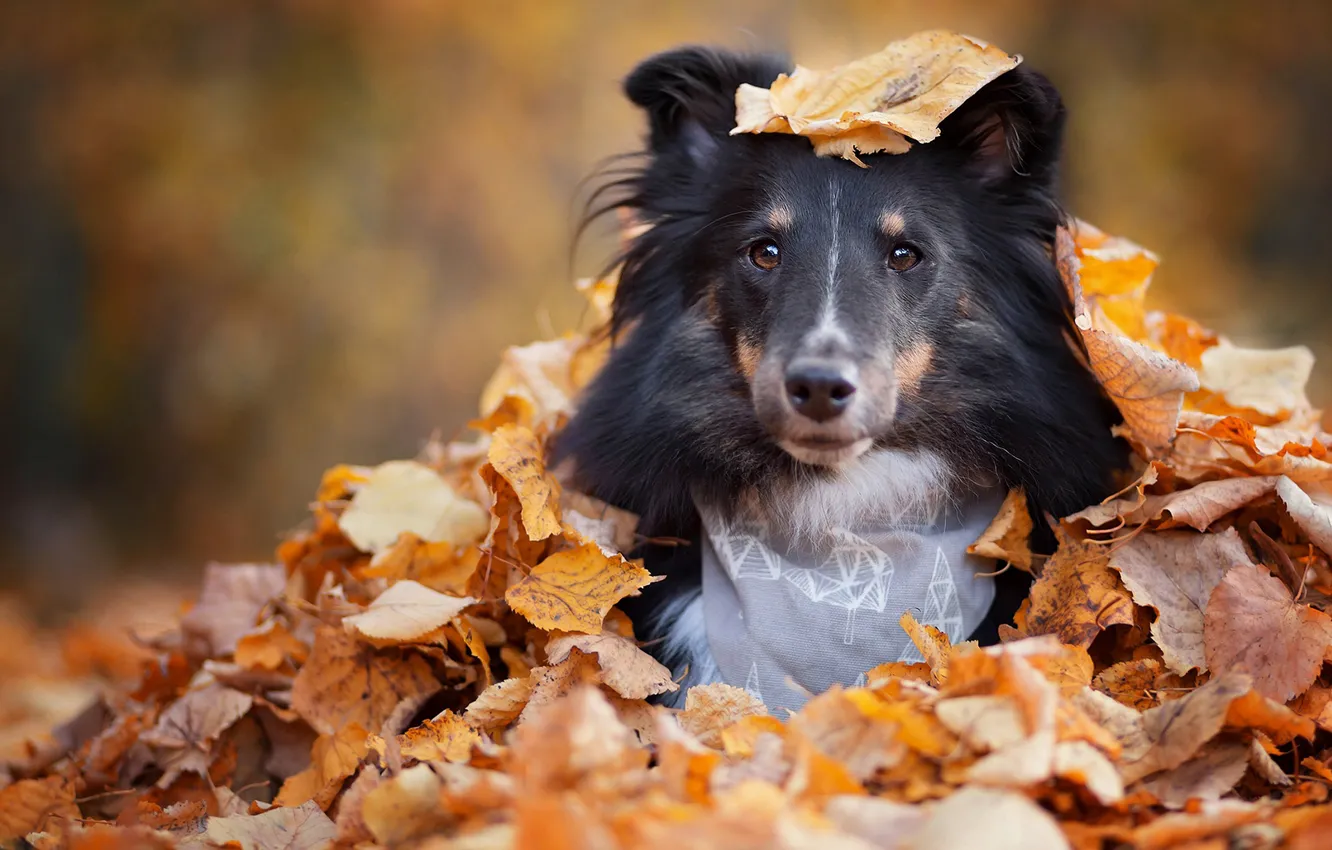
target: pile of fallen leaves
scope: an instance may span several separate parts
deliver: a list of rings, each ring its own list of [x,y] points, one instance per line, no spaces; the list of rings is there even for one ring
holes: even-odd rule
[[[749,691],[720,684],[692,688],[679,711],[650,701],[679,687],[642,647],[617,603],[655,581],[628,553],[639,543],[634,515],[563,487],[544,450],[609,350],[605,334],[575,335],[510,350],[483,396],[474,441],[430,444],[418,459],[329,469],[318,487],[310,524],[280,545],[274,564],[210,565],[199,598],[173,628],[138,642],[133,684],[112,688],[0,768],[0,842],[47,847],[278,847],[601,848],[762,847],[861,850],[865,848],[1321,848],[1332,842],[1332,672],[1332,620],[1325,612],[1332,588],[1332,467],[1319,417],[1303,393],[1313,362],[1307,349],[1245,350],[1179,316],[1146,311],[1144,295],[1157,261],[1149,252],[1080,223],[1058,235],[1056,257],[1074,306],[1068,338],[1120,408],[1137,463],[1116,496],[1061,520],[1027,516],[1023,494],[1014,492],[973,550],[1034,574],[1032,590],[1000,646],[952,645],[941,631],[906,614],[901,622],[926,662],[883,664],[867,672],[862,686],[819,693],[791,717],[776,717]],[[779,132],[834,133],[817,117],[831,108],[859,142],[825,151],[853,157],[871,135],[887,148],[906,125],[878,100],[860,111],[819,99],[827,81],[807,76],[788,83],[798,102],[787,108],[780,84],[768,96]],[[18,652],[0,662],[27,671],[4,684],[28,725],[45,679]],[[1053,522],[1060,545],[1045,559],[1027,545],[1035,522]],[[583,288],[604,323],[615,283],[606,279]],[[124,675],[127,657],[84,649],[80,655]]]
[[[137,683],[105,693],[0,773],[0,839],[43,847],[348,846],[493,848],[736,847],[902,848],[1319,847],[1332,840],[1332,691],[1323,661],[1331,646],[1332,514],[1323,504],[1332,476],[1318,419],[1302,393],[1312,363],[1306,350],[1246,351],[1178,316],[1146,312],[1143,295],[1157,260],[1146,251],[1083,225],[1061,232],[1056,252],[1076,309],[1069,336],[1124,413],[1123,433],[1140,455],[1135,478],[1119,495],[1058,522],[1059,550],[1044,560],[1026,546],[1033,523],[1016,492],[974,549],[1036,574],[1030,597],[1000,646],[951,645],[943,633],[906,615],[902,623],[927,662],[885,664],[867,672],[865,685],[816,695],[792,717],[775,717],[748,691],[720,684],[692,688],[681,711],[648,702],[678,685],[638,644],[616,603],[654,580],[622,553],[635,547],[635,516],[564,488],[544,461],[544,446],[606,354],[607,340],[575,335],[510,350],[482,398],[478,440],[429,445],[419,459],[328,470],[315,497],[310,525],[281,544],[274,564],[210,565],[198,600],[174,629],[151,638]],[[615,284],[604,280],[583,288],[604,318]]]

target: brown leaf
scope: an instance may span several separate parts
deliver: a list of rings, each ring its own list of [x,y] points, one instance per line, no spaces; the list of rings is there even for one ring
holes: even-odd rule
[[[188,691],[162,712],[155,727],[143,734],[141,740],[155,747],[204,749],[248,712],[253,704],[253,696],[212,682]]]
[[[1237,670],[1252,675],[1255,690],[1280,702],[1285,702],[1307,689],[1317,677],[1332,639],[1332,619],[1326,614],[1294,601],[1285,585],[1264,567],[1247,564],[1231,568],[1213,593],[1205,612],[1204,631],[1206,662],[1214,672]]]
[[[658,579],[652,576],[639,564],[627,561],[620,556],[607,557],[594,542],[552,554],[506,591],[505,599],[511,607],[538,628],[599,634],[605,617],[613,605]]]
[[[1275,487],[1276,492],[1291,519],[1316,547],[1322,549],[1324,553],[1332,555],[1332,508],[1316,502],[1290,478],[1283,476],[1277,480]]]
[[[548,660],[555,665],[567,659],[574,648],[596,655],[601,669],[601,682],[626,699],[645,699],[651,696],[677,690],[679,686],[671,679],[670,671],[628,639],[614,634],[589,635],[573,633],[552,635],[546,646]]]
[[[1158,614],[1150,629],[1153,638],[1162,651],[1165,665],[1181,676],[1194,667],[1205,672],[1207,668],[1204,647],[1204,616],[1211,594],[1229,569],[1238,565],[1252,563],[1237,532],[1231,527],[1220,533],[1202,535],[1190,532],[1142,533],[1112,549],[1109,564],[1117,570],[1137,605],[1155,608]]]
[[[327,848],[336,837],[337,829],[316,803],[310,802],[294,808],[275,808],[262,814],[210,818],[203,837],[218,844],[236,843],[243,850],[313,850]]]
[[[403,580],[391,586],[373,601],[365,612],[344,618],[343,624],[347,631],[377,642],[411,642],[419,639],[454,619],[467,607],[478,601],[471,597],[454,597],[440,593],[411,580]]]
[[[1026,494],[1020,489],[1010,491],[996,516],[977,541],[967,548],[969,553],[1005,561],[1030,573],[1032,565],[1032,554],[1030,548],[1030,536],[1033,529],[1033,522],[1028,511]]]
[[[341,728],[354,722],[368,729],[379,729],[403,699],[422,699],[440,688],[428,662],[420,656],[404,650],[379,650],[359,642],[341,630],[324,626],[317,631],[311,656],[294,681],[291,707],[322,734],[333,735]]]
[[[767,90],[743,83],[736,93],[737,112],[734,133],[792,133],[810,137],[817,155],[838,155],[862,165],[855,153],[904,153],[910,146],[904,137],[927,143],[939,136],[938,124],[989,81],[1018,64],[1019,59],[968,37],[945,31],[929,31],[892,43],[877,53],[823,73],[799,67],[790,75],[781,74]]]
[[[51,826],[53,821],[61,822],[80,818],[81,814],[75,801],[74,790],[70,782],[61,777],[54,776],[41,779],[24,779],[0,789],[0,842],[16,842],[28,833],[45,829]]]
[[[1128,783],[1161,771],[1172,769],[1195,757],[1203,746],[1221,731],[1231,704],[1249,691],[1252,683],[1248,676],[1237,672],[1227,672],[1217,676],[1190,693],[1143,713],[1137,721],[1141,736],[1116,732],[1124,743],[1125,763],[1120,771]]]
[[[1143,783],[1143,787],[1155,796],[1168,808],[1183,808],[1190,799],[1216,800],[1233,789],[1245,772],[1249,763],[1249,747],[1244,743],[1232,740],[1210,742],[1206,745],[1198,756],[1172,769],[1156,775]]]
[[[458,545],[475,542],[485,535],[489,523],[486,511],[474,502],[462,497],[432,469],[413,461],[390,461],[375,468],[337,521],[343,533],[362,551],[377,553],[393,545],[403,532],[410,532],[425,541],[445,541]]]
[[[309,648],[303,641],[293,635],[283,623],[271,618],[257,629],[246,634],[237,641],[235,649],[235,662],[243,668],[275,671],[289,663],[301,664],[308,658]]]
[[[325,811],[341,789],[344,781],[354,773],[368,752],[366,730],[358,724],[352,722],[333,735],[322,735],[317,738],[312,748],[310,767],[285,781],[273,803],[278,806],[296,806],[311,800]]]
[[[1119,662],[1109,666],[1096,675],[1093,681],[1094,687],[1110,696],[1123,705],[1142,711],[1155,706],[1158,700],[1150,693],[1157,687],[1157,680],[1162,668],[1162,663],[1154,658],[1140,658]]]
[[[1114,571],[1109,569],[1109,548],[1079,541],[1057,528],[1059,548],[1046,563],[1030,592],[1030,605],[1025,618],[1025,632],[1032,636],[1048,634],[1056,635],[1062,643],[1086,649],[1103,629],[1116,624],[1130,624],[1134,622],[1133,604]]]
[[[274,598],[282,594],[286,581],[286,573],[282,566],[263,564],[214,564],[205,567],[204,579],[198,602],[181,620],[181,630],[189,638],[202,643],[199,654],[204,657],[216,657],[230,654],[235,650],[238,640],[256,626],[260,612]]]
[[[495,472],[510,485],[520,500],[523,526],[529,538],[535,542],[560,533],[559,488],[552,477],[547,474],[541,444],[531,430],[520,426],[507,425],[499,428],[493,433],[488,458]]]
[[[1057,233],[1056,255],[1060,272],[1074,306],[1076,327],[1081,336],[1091,370],[1121,412],[1132,439],[1150,449],[1166,447],[1174,437],[1185,393],[1197,390],[1199,385],[1196,373],[1189,367],[1126,336],[1116,328],[1096,321],[1084,298],[1079,278],[1080,264],[1072,235],[1062,226]]]
[[[465,716],[469,722],[484,730],[508,725],[520,715],[532,696],[534,684],[531,674],[526,676],[511,678],[494,684],[485,689],[466,709]]]
[[[769,713],[763,702],[746,690],[721,683],[695,686],[686,693],[685,708],[677,717],[682,727],[706,746],[718,748],[722,745],[721,732],[748,716],[765,716]]]

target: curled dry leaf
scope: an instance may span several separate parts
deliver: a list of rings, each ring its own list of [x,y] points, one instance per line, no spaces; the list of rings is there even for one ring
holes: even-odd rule
[[[375,468],[354,495],[338,522],[343,533],[362,551],[376,553],[389,547],[406,531],[426,541],[444,541],[459,545],[477,541],[485,534],[489,524],[486,511],[474,502],[462,497],[432,469],[414,461],[390,461]]]
[[[1233,567],[1213,592],[1205,613],[1204,631],[1206,662],[1213,671],[1241,670],[1253,677],[1254,690],[1281,702],[1286,702],[1311,686],[1321,670],[1324,657],[1332,643],[1332,617],[1292,599],[1288,588],[1264,567],[1246,564]]]
[[[639,564],[628,561],[618,554],[608,558],[596,543],[589,542],[551,555],[535,567],[530,574],[508,588],[504,601],[535,626],[549,630],[578,631],[590,634],[600,634],[605,617],[613,605],[656,580]]]
[[[1030,537],[1034,524],[1028,510],[1026,495],[1020,488],[1009,492],[995,518],[975,543],[967,548],[969,553],[1007,562],[1030,573],[1032,565],[1032,553],[1030,549]]]
[[[1156,797],[1168,808],[1182,808],[1191,800],[1215,800],[1230,792],[1246,771],[1250,760],[1249,745],[1235,740],[1218,740],[1207,744],[1199,755],[1183,764],[1145,780],[1142,787]]]
[[[504,479],[516,494],[520,502],[523,526],[529,538],[535,542],[560,533],[562,528],[559,518],[559,488],[552,477],[547,474],[544,461],[544,453],[536,436],[530,429],[506,424],[493,433],[488,455],[489,462],[497,475]]]
[[[405,580],[392,585],[372,602],[365,612],[343,618],[343,626],[349,632],[377,642],[413,642],[453,620],[467,607],[478,600],[468,597],[453,597],[430,589],[414,581]]]
[[[1157,615],[1150,628],[1151,635],[1163,652],[1165,666],[1181,676],[1194,668],[1205,672],[1207,668],[1204,646],[1204,617],[1211,594],[1230,568],[1252,563],[1237,532],[1231,528],[1221,533],[1205,535],[1188,532],[1162,532],[1141,534],[1115,547],[1110,554],[1110,566],[1118,571],[1137,604],[1156,609]]]
[[[534,686],[533,678],[529,675],[509,679],[493,684],[480,693],[464,712],[469,722],[484,730],[507,725],[520,715],[532,697]]]
[[[1249,677],[1237,672],[1230,672],[1218,676],[1190,693],[1143,713],[1115,731],[1123,744],[1125,760],[1121,773],[1127,782],[1132,782],[1163,770],[1170,770],[1195,757],[1202,747],[1220,733],[1232,703],[1249,692],[1252,682]]]
[[[1091,369],[1122,414],[1132,439],[1150,449],[1158,449],[1168,445],[1174,437],[1185,394],[1199,388],[1197,375],[1191,368],[1127,336],[1107,323],[1097,325],[1084,297],[1079,279],[1080,262],[1073,236],[1062,226],[1057,233],[1056,256],[1061,275],[1074,306],[1074,319]]]
[[[596,656],[601,669],[601,682],[626,699],[645,699],[651,696],[678,690],[678,685],[673,681],[669,670],[627,638],[613,634],[588,635],[575,633],[552,636],[545,649],[551,664],[557,664],[567,659],[574,648]]]
[[[1133,604],[1115,572],[1110,569],[1108,547],[1085,543],[1056,528],[1060,546],[1046,563],[1030,592],[1030,607],[1021,626],[1028,635],[1055,635],[1063,643],[1086,649],[1103,629],[1116,624],[1130,624],[1134,622]]]
[[[342,727],[354,722],[367,729],[379,729],[402,700],[425,698],[439,689],[439,683],[425,659],[408,651],[395,649],[381,650],[357,641],[343,630],[322,626],[317,632],[311,656],[294,681],[290,706],[316,730],[325,735],[334,735]]]
[[[927,143],[939,136],[939,123],[992,79],[1016,66],[1021,60],[971,38],[946,31],[922,32],[889,45],[878,53],[823,73],[799,67],[790,75],[780,75],[767,90],[743,83],[736,94],[737,116],[732,134],[769,132],[798,134],[810,138],[818,156],[838,155],[863,166],[856,154],[903,153],[911,147],[908,138]]]
[[[1275,487],[1277,495],[1291,519],[1316,547],[1322,549],[1324,553],[1332,555],[1332,508],[1316,502],[1290,478],[1283,476],[1277,480]]]

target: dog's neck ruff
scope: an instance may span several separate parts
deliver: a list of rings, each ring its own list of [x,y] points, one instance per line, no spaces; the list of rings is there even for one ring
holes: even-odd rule
[[[899,624],[903,613],[910,611],[919,622],[940,628],[954,642],[964,640],[982,623],[995,596],[993,578],[977,574],[993,569],[993,562],[966,553],[997,513],[1004,494],[996,487],[957,505],[944,499],[916,500],[890,517],[879,511],[840,519],[816,534],[794,529],[791,523],[749,506],[727,521],[719,512],[699,504],[703,525],[701,610],[715,678],[750,691],[770,708],[798,709],[809,697],[833,686],[863,684],[865,671],[885,661],[919,662],[923,659]]]

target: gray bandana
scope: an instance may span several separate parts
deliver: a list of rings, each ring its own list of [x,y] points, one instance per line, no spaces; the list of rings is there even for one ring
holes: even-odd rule
[[[991,561],[966,554],[966,548],[977,539],[997,513],[1004,494],[995,491],[954,512],[888,527],[836,527],[814,540],[796,539],[751,518],[738,518],[728,525],[714,512],[701,510],[704,526],[702,607],[708,642],[723,681],[747,689],[771,708],[798,709],[809,697],[799,689],[816,694],[836,683],[850,685],[863,681],[865,671],[886,661],[914,662],[923,660],[900,626],[901,614],[910,610],[919,622],[940,628],[955,642],[966,639],[984,618],[994,597],[994,579],[975,574],[994,569]]]

